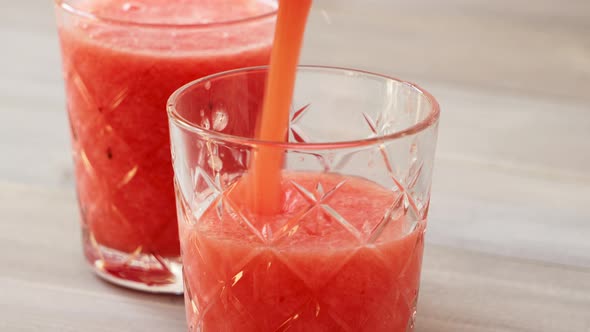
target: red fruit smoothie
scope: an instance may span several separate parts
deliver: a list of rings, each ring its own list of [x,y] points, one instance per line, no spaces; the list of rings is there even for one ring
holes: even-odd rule
[[[303,332],[349,331],[362,332],[402,332],[411,331],[417,298],[425,222],[411,223],[405,216],[401,197],[374,183],[360,178],[331,174],[284,172],[281,177],[281,189],[284,199],[280,213],[272,216],[258,214],[243,200],[244,194],[238,186],[233,186],[200,215],[183,215],[180,222],[181,243],[183,252],[187,315],[190,331],[243,332],[272,332],[276,331]]]
[[[217,72],[240,67],[268,64],[273,32],[275,4],[271,1],[257,0],[140,0],[134,1],[112,0],[104,1],[92,0],[88,1],[72,1],[69,6],[58,1],[58,18],[74,157],[78,196],[85,230],[91,240],[102,246],[127,253],[144,253],[160,257],[174,257],[179,255],[179,248],[166,111],[166,101],[173,91],[189,81]],[[73,11],[89,13],[94,19],[71,13]],[[229,21],[235,22],[209,25],[204,24]],[[247,19],[266,14],[265,18]],[[76,7],[68,12],[65,7]]]

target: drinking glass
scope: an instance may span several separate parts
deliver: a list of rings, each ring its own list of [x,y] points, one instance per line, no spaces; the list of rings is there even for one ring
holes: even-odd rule
[[[165,109],[168,96],[180,86],[197,78],[230,69],[268,63],[276,14],[276,2],[265,0],[230,5],[232,0],[219,0],[217,8],[207,2],[185,2],[100,0],[56,0],[55,5],[61,47],[78,198],[81,214],[84,253],[90,266],[102,278],[123,286],[153,292],[182,293],[181,269],[167,118]],[[215,19],[206,21],[207,14]]]
[[[203,332],[336,331],[396,332],[413,330],[429,201],[440,106],[430,94],[413,84],[382,75],[342,68],[304,66],[299,68],[286,142],[256,140],[256,126],[260,118],[267,69],[263,67],[235,70],[199,79],[177,90],[169,99],[168,106],[179,228],[183,262],[187,319],[190,330]],[[272,212],[253,203],[263,195],[277,194],[256,186],[255,175],[271,182],[276,174],[251,174],[252,163],[265,159],[256,157],[263,153],[279,156],[282,167],[278,170],[280,205]]]

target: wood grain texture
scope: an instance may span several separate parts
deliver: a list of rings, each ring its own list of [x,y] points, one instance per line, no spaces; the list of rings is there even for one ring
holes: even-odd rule
[[[307,51],[303,60],[315,63],[360,67],[399,76],[412,81],[438,81],[466,87],[476,87],[501,93],[517,93],[566,99],[573,98],[587,103],[590,99],[587,89],[590,83],[590,2],[583,0],[569,0],[561,2],[556,0],[520,1],[450,0],[446,1],[424,0],[411,1],[395,0],[344,0],[319,0],[315,3],[316,9],[310,20],[311,31],[308,35]]]
[[[417,327],[417,332],[590,331],[590,203],[590,61],[590,2],[586,0],[497,0],[417,0],[315,0],[303,55],[305,63],[338,65],[377,71],[419,83],[438,97],[443,109]],[[142,294],[111,286],[94,277],[84,264],[80,247],[78,215],[75,199],[58,48],[51,1],[21,0],[0,9],[0,42],[5,46],[0,63],[0,208],[0,331],[185,331],[183,298]]]

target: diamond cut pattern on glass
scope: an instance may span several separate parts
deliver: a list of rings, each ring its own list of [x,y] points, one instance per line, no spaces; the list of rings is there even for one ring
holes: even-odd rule
[[[304,115],[309,110],[310,104],[308,104],[293,112],[293,114],[290,123],[290,132],[292,137],[292,141],[300,143],[311,142],[311,140],[304,131],[301,127],[300,122]]]
[[[403,214],[402,206],[404,198],[404,195],[398,195],[394,201],[391,205],[386,211],[382,218],[370,232],[367,243],[374,243],[378,241],[386,230],[391,230],[390,224],[398,222],[400,218]]]
[[[218,278],[218,283],[226,286],[215,288],[218,296],[210,301],[199,301],[201,321],[217,321],[219,316],[238,317],[235,313],[240,307],[244,311],[238,316],[256,331],[300,331],[305,322],[313,321],[315,327],[325,331],[412,331],[418,285],[417,278],[413,278],[419,271],[423,246],[422,235],[425,224],[424,218],[427,206],[419,195],[423,192],[422,184],[430,171],[429,164],[421,158],[420,142],[408,136],[399,144],[385,141],[381,144],[334,151],[288,151],[295,162],[298,158],[312,160],[312,170],[327,173],[357,174],[348,171],[351,164],[367,166],[371,152],[375,157],[374,163],[367,168],[375,170],[367,177],[391,190],[385,204],[365,214],[372,216],[381,213],[381,217],[367,222],[353,216],[354,201],[348,206],[338,199],[347,194],[341,190],[347,182],[326,184],[320,175],[314,182],[289,180],[284,189],[300,204],[292,208],[285,219],[273,220],[255,214],[222,187],[215,173],[225,171],[223,167],[203,166],[209,174],[207,179],[201,179],[202,186],[215,187],[211,192],[217,193],[209,204],[215,211],[218,222],[241,224],[240,233],[257,241],[245,242],[259,250]],[[364,113],[358,115],[366,130],[366,137],[376,137],[395,131],[395,118]],[[289,134],[291,142],[315,142],[314,137],[307,132],[304,119],[314,113],[309,104],[294,110]],[[280,276],[279,280],[289,280],[296,284],[297,294],[288,295],[295,302],[282,306],[277,301],[279,294],[269,275]],[[324,240],[334,234],[344,234],[345,241],[331,243],[329,254],[321,255],[321,250],[305,251],[317,245],[313,237]],[[264,314],[246,309],[256,307],[249,301],[256,296],[269,307],[264,308]],[[256,283],[254,275],[263,276],[258,282],[259,288],[252,287]],[[217,148],[206,148],[209,154],[218,154]],[[308,248],[297,241],[310,241]],[[276,307],[287,308],[278,313]],[[287,282],[282,288],[291,288]],[[276,268],[279,272],[266,272]]]
[[[320,300],[325,302],[332,315],[340,318],[344,326],[353,331],[369,331],[390,329],[394,326],[406,326],[407,322],[405,320],[415,308],[415,299],[410,299],[403,291],[402,282],[405,284],[404,276],[409,266],[416,267],[409,263],[414,261],[414,255],[421,254],[421,247],[413,247],[412,252],[404,262],[400,263],[404,268],[398,269],[399,260],[409,253],[400,255],[390,256],[391,252],[384,252],[363,247],[356,252],[332,279],[328,281],[320,292]],[[354,275],[356,270],[366,270],[367,268],[374,272],[365,274],[371,278],[362,284],[351,283],[347,276]],[[361,303],[354,300],[366,292],[374,295]],[[408,288],[413,285],[403,285]],[[346,314],[352,312],[356,315]]]
[[[209,176],[201,167],[197,166],[191,176],[193,183],[193,189],[196,194],[194,198],[195,207],[194,216],[197,219],[201,217],[209,207],[221,194],[221,189],[218,183]]]
[[[322,214],[336,222],[348,232],[349,234],[360,242],[362,238],[361,233],[348,221],[340,213],[330,206],[329,201],[332,196],[337,194],[340,187],[346,183],[346,179],[336,184],[333,188],[329,188],[326,192],[320,180],[317,182],[313,191],[309,191],[305,186],[301,185],[294,181],[291,181],[294,187],[311,205],[313,209],[319,209],[318,214]],[[313,233],[318,231],[313,229],[307,228],[307,231]],[[299,225],[299,222],[297,226],[307,227],[305,225]]]
[[[79,157],[82,162],[87,176],[94,182],[117,181],[116,187],[122,189],[132,180],[139,170],[139,166],[130,159],[133,154],[127,144],[113,129],[107,122],[104,114],[104,110],[113,111],[119,107],[128,94],[127,86],[115,93],[113,98],[103,106],[99,106],[82,77],[74,68],[70,65],[68,85],[68,94],[72,100],[83,101],[82,105],[79,101],[75,110],[69,109],[68,114],[73,132],[77,139],[73,143],[74,154]],[[117,147],[118,155],[115,155],[117,162],[126,161],[128,165],[125,172],[120,174],[110,174],[106,178],[102,173],[108,169],[112,169],[108,164],[113,162],[113,146]],[[95,168],[100,170],[100,178],[96,178]],[[111,144],[100,149],[95,147],[103,144]],[[84,113],[83,121],[77,114]],[[93,146],[93,149],[85,149],[84,146]],[[118,167],[119,170],[126,167]]]
[[[110,85],[101,92],[102,79],[90,75],[85,60],[75,51],[64,63],[67,92],[67,110],[72,138],[72,151],[76,172],[76,182],[84,232],[86,253],[88,258],[97,270],[112,277],[124,279],[149,285],[163,285],[176,282],[175,275],[170,265],[171,259],[160,255],[158,249],[150,248],[150,243],[157,247],[163,233],[171,233],[168,218],[153,219],[164,220],[160,223],[151,222],[152,230],[135,221],[137,214],[129,204],[119,203],[131,200],[128,190],[136,191],[138,186],[144,188],[146,192],[161,192],[160,188],[145,180],[145,172],[136,161],[138,153],[124,134],[124,130],[113,125],[112,119],[108,116],[113,113],[125,114],[132,88],[122,82]],[[140,207],[146,204],[137,203]]]
[[[406,321],[414,310],[416,296],[401,292],[403,288],[418,287],[406,279],[405,274],[418,268],[415,262],[416,255],[422,254],[418,243],[409,247],[412,252],[404,252],[392,255],[388,246],[375,250],[372,246],[379,248],[384,226],[377,227],[371,232],[373,244],[367,247],[359,242],[359,250],[343,250],[338,258],[338,252],[332,252],[325,258],[313,257],[314,264],[309,264],[310,256],[280,248],[280,241],[296,229],[295,233],[302,231],[306,213],[315,210],[321,211],[340,195],[346,181],[338,182],[328,185],[319,177],[314,181],[300,182],[292,180],[293,190],[308,204],[291,228],[284,229],[283,237],[277,238],[271,248],[248,245],[243,247],[244,253],[236,255],[234,250],[224,251],[216,241],[203,236],[194,241],[195,254],[184,254],[200,262],[188,262],[185,266],[198,266],[193,271],[187,270],[191,280],[212,279],[196,286],[188,285],[192,291],[196,309],[192,309],[192,326],[205,326],[205,321],[220,327],[227,321],[239,321],[257,331],[279,331],[298,330],[303,321],[313,321],[315,326],[334,331],[367,331],[368,326],[377,330],[390,329],[394,326],[403,329],[410,324]],[[223,192],[217,199],[232,207],[222,209],[223,217],[241,222],[235,211],[237,204],[225,199]],[[396,220],[398,211],[403,208],[404,196],[400,195],[389,207],[391,223]],[[367,275],[377,279],[359,283],[351,282],[356,274],[364,269],[375,269]],[[220,191],[215,180],[205,174],[204,183]],[[349,232],[334,216],[331,220],[334,226]],[[261,227],[257,220],[250,220],[251,226]],[[282,287],[273,283],[286,283],[289,287]],[[362,295],[367,292],[373,295],[367,298]],[[357,298],[365,298],[364,302],[357,302]],[[348,313],[355,312],[354,318]],[[249,308],[258,308],[251,312]],[[357,226],[351,225],[358,232]],[[265,313],[262,317],[259,310]],[[282,233],[274,231],[274,235]],[[380,319],[387,316],[388,320]],[[205,277],[203,271],[208,273]]]
[[[265,238],[260,229],[257,228],[244,209],[236,204],[231,197],[232,189],[222,182],[219,170],[215,170],[214,179],[209,175],[207,171],[199,166],[197,166],[194,173],[193,180],[194,189],[197,194],[195,197],[195,210],[192,217],[199,219],[212,205],[220,222],[221,222],[226,214],[256,237],[260,242],[264,242]]]
[[[428,197],[424,198],[419,196],[414,189],[417,184],[423,176],[424,162],[420,156],[420,149],[419,142],[415,137],[408,152],[410,163],[407,165],[395,165],[390,155],[387,144],[395,144],[395,142],[380,144],[377,148],[379,152],[381,161],[384,165],[394,186],[395,190],[398,190],[406,196],[407,205],[409,209],[414,209],[410,212],[419,219],[426,217]],[[362,121],[366,124],[368,131],[366,137],[371,138],[386,135],[393,132],[395,127],[395,118],[387,112],[379,112],[376,119],[367,112],[362,112]],[[315,140],[306,133],[305,127],[301,125],[302,120],[310,113],[311,108],[311,104],[306,104],[293,112],[290,127],[291,141],[303,143],[304,142],[312,142]],[[319,153],[315,156],[323,168],[325,172],[341,169],[354,158],[357,151],[335,155],[330,158],[325,154]],[[398,102],[396,98],[393,98],[392,103]],[[397,87],[392,87],[392,89],[397,89]]]
[[[412,156],[411,166],[405,179],[404,183],[400,182],[399,177],[396,173],[394,166],[387,150],[386,143],[382,143],[378,147],[380,153],[385,167],[390,178],[394,184],[396,189],[403,195],[405,212],[410,214],[411,219],[415,222],[419,221],[421,214],[420,210],[416,204],[413,197],[409,192],[417,182],[422,170],[422,166],[417,157],[418,145],[414,142],[410,148],[410,152]],[[371,132],[371,135],[377,136],[381,133],[378,131],[379,121],[374,121],[370,115],[364,112],[363,113],[363,117]]]
[[[194,277],[186,281],[192,291],[193,299],[197,298],[196,308],[192,309],[192,320],[194,326],[199,326],[205,318],[209,321],[220,322],[228,317],[232,320],[237,318],[252,330],[263,331],[260,326],[275,326],[278,330],[289,326],[292,320],[296,319],[297,313],[309,299],[298,297],[296,293],[305,287],[270,251],[256,251],[245,253],[243,257],[235,257],[235,255],[226,255],[218,256],[219,252],[213,250],[208,250],[207,244],[201,243],[194,248],[201,248],[198,254],[199,264],[205,264],[197,267],[197,271],[187,271],[188,275],[194,276],[199,271],[214,271],[213,275],[201,275],[201,282],[192,284]],[[266,312],[265,321],[258,321],[247,311],[252,308]],[[258,283],[266,285],[265,289],[255,289]],[[280,287],[280,283],[287,283],[291,286],[287,288]],[[189,262],[188,266],[195,266],[193,262]],[[252,294],[260,294],[253,298]],[[193,285],[198,286],[196,290]]]

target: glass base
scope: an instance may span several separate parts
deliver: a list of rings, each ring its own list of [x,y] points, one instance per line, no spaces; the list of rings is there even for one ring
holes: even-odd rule
[[[87,261],[93,270],[98,276],[107,281],[116,285],[140,291],[147,292],[165,294],[175,294],[179,295],[183,293],[183,289],[182,266],[180,257],[163,257],[158,255],[141,252],[140,248],[132,253],[121,252],[101,245],[96,242],[92,234],[86,234],[83,237],[84,250]]]

